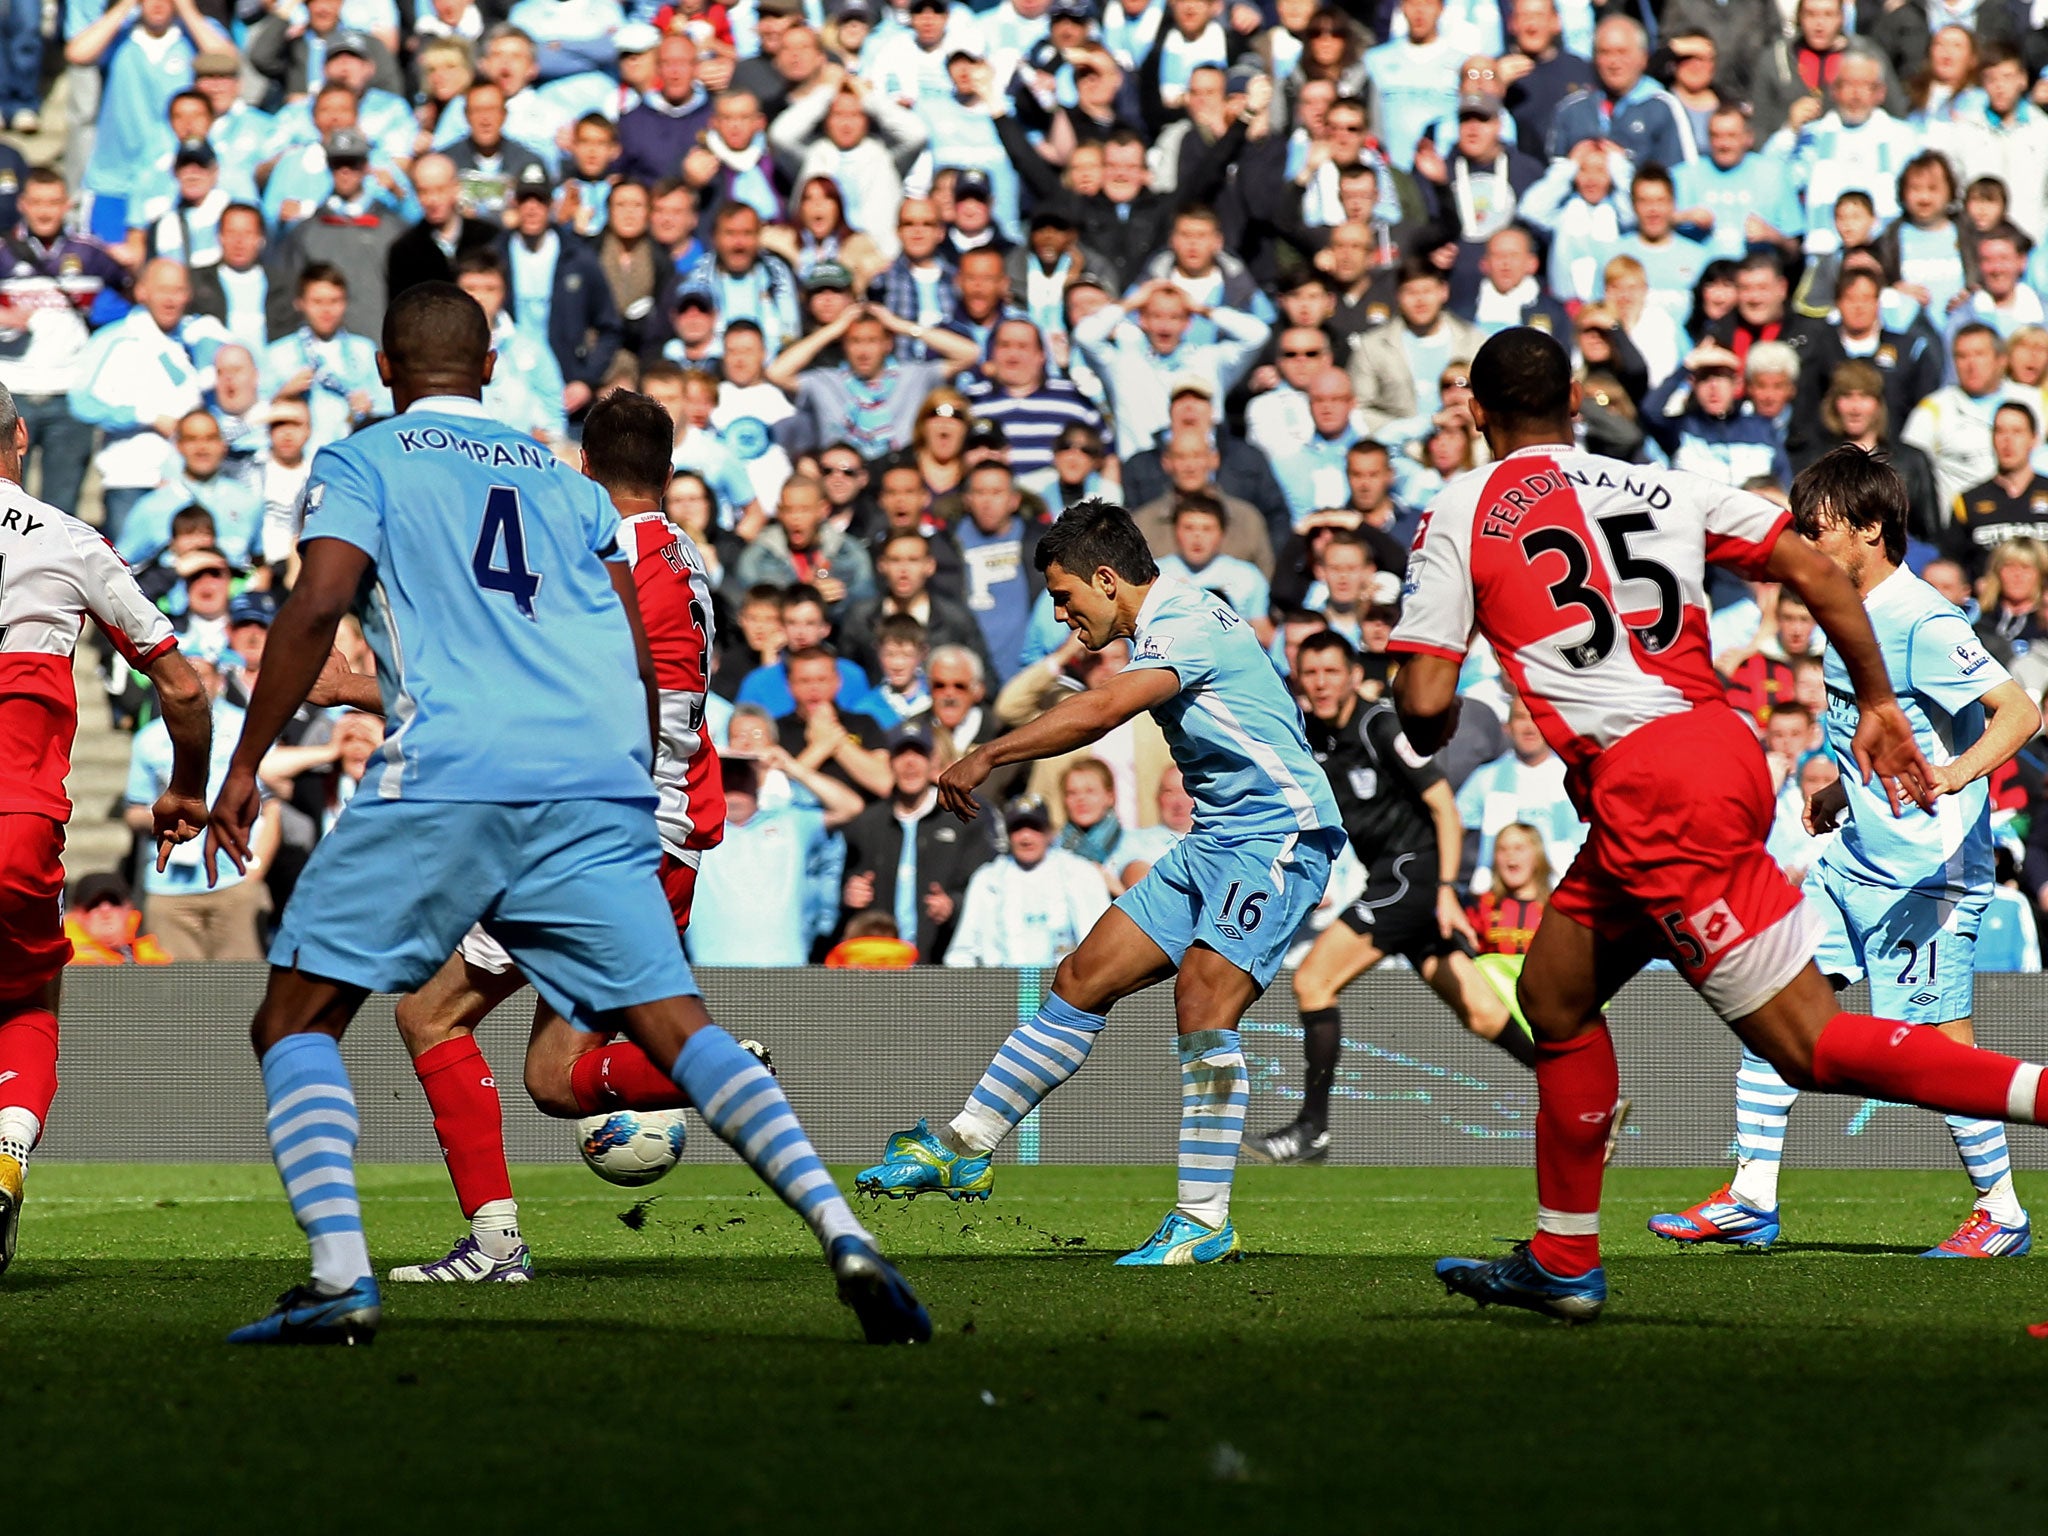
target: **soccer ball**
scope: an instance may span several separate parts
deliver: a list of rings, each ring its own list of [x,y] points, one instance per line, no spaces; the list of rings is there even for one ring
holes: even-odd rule
[[[631,1187],[647,1185],[663,1177],[678,1161],[687,1139],[684,1110],[633,1111],[623,1110],[586,1117],[577,1122],[577,1146],[584,1161],[598,1176],[615,1185]]]

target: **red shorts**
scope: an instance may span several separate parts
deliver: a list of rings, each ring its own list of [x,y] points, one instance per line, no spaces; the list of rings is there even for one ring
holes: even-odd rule
[[[659,878],[673,915],[678,935],[685,933],[689,924],[698,872],[696,863],[684,863],[665,851],[660,859]]]
[[[1751,1013],[1788,984],[1813,953],[1801,896],[1765,849],[1776,809],[1767,766],[1753,732],[1726,706],[1709,704],[1658,721],[1635,732],[1600,757],[1587,775],[1591,834],[1550,901],[1550,909],[1591,928],[1604,939],[1648,939],[1725,1019]]]
[[[48,815],[25,813],[0,813],[0,999],[10,1000],[35,995],[64,969],[73,952],[63,929],[63,867],[64,827]]]

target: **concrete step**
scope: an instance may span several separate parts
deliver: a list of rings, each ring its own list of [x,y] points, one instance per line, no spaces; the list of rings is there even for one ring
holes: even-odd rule
[[[105,693],[90,645],[81,645],[74,660],[74,681],[78,699],[78,726],[66,788],[74,807],[66,832],[66,870],[73,882],[82,874],[119,869],[128,858],[132,836],[117,814],[107,814],[126,787],[133,737],[114,729],[109,718]]]

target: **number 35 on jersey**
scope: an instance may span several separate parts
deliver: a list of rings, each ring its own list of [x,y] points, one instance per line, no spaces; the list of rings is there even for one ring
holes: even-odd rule
[[[1487,638],[1548,742],[1570,765],[1583,766],[1637,728],[1661,717],[1725,698],[1707,642],[1706,564],[1722,564],[1750,577],[1760,576],[1790,515],[1761,498],[1692,474],[1631,465],[1554,444],[1526,448],[1450,484],[1433,501],[1416,536],[1402,613],[1390,649],[1462,660],[1475,633]]]

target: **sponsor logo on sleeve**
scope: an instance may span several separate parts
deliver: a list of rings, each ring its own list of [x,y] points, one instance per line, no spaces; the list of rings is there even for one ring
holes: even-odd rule
[[[1140,641],[1134,654],[1134,659],[1139,660],[1162,661],[1168,659],[1172,644],[1171,638],[1155,630],[1147,633]]]
[[[1951,653],[1961,676],[1968,677],[1989,663],[1991,658],[1976,642],[1963,642],[1953,647]]]

